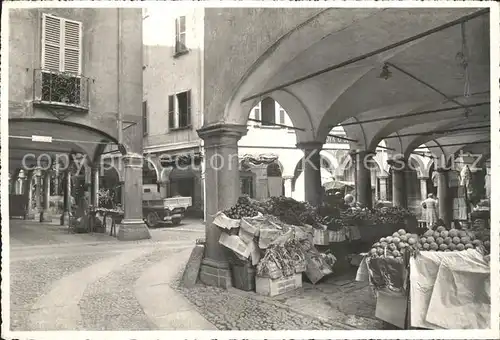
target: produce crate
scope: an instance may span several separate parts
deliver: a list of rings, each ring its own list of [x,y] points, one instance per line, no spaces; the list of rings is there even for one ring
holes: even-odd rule
[[[342,242],[346,240],[346,231],[344,228],[336,231],[330,230],[328,231],[329,235],[329,243],[335,243]]]
[[[327,230],[322,230],[316,229],[314,230],[313,241],[314,245],[329,245],[329,231]]]
[[[302,273],[298,273],[288,277],[283,277],[275,280],[268,278],[256,276],[256,290],[257,294],[267,296],[274,296],[286,293],[297,289],[302,287]]]
[[[255,290],[255,286],[256,270],[250,263],[246,263],[242,265],[231,263],[230,265],[231,269],[232,281],[234,287],[241,290],[246,291],[251,291]]]

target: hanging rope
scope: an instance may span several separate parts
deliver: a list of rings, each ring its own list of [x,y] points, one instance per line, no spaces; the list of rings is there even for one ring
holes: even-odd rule
[[[464,69],[464,77],[465,81],[464,86],[464,97],[466,98],[470,97],[470,85],[468,65],[468,53],[466,35],[466,26],[465,28],[466,23],[464,21],[461,25],[462,47],[462,66]]]

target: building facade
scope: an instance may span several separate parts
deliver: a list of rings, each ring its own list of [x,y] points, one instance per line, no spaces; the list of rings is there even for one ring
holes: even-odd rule
[[[101,179],[102,158],[118,154],[112,166],[117,182],[124,186],[124,196],[122,201],[125,211],[124,225],[121,237],[125,239],[149,237],[149,233],[142,220],[139,200],[142,177],[136,166],[143,148],[142,123],[141,113],[143,80],[142,69],[142,14],[140,9],[68,8],[27,8],[23,9],[9,9],[10,32],[9,45],[9,170],[12,174],[11,179],[17,181],[21,173],[26,183],[24,193],[30,196],[28,207],[33,208],[47,219],[52,195],[64,196],[64,210],[61,223],[67,223],[67,217],[71,208],[71,198],[82,194],[74,187],[79,178],[87,184],[83,188],[92,204],[97,204],[97,193]],[[61,190],[54,190],[49,187],[60,178],[62,172],[65,179]],[[73,167],[82,159],[82,168],[75,172]],[[32,186],[37,188],[36,193],[31,190]]]

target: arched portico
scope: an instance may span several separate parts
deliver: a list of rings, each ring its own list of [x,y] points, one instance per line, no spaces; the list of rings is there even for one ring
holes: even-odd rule
[[[462,49],[463,41],[460,24],[465,23],[465,34],[477,37],[469,46],[468,62],[470,66],[467,72],[475,75],[468,80],[473,93],[483,91],[478,87],[489,83],[489,51],[483,47],[488,46],[489,22],[485,11],[469,8],[419,9],[361,9],[353,11],[330,9],[314,12],[298,12],[275,30],[265,26],[269,33],[258,47],[241,44],[240,58],[231,58],[233,68],[230,73],[221,68],[226,59],[219,51],[239,44],[230,38],[220,41],[216,38],[205,52],[217,55],[217,61],[210,64],[204,79],[213,79],[218,86],[206,89],[204,126],[198,133],[204,140],[208,158],[216,154],[227,165],[218,170],[215,165],[206,169],[207,181],[211,181],[215,197],[207,208],[208,217],[236,202],[237,190],[226,187],[233,184],[237,187],[238,171],[229,167],[234,165],[230,154],[237,151],[237,141],[245,132],[248,113],[257,100],[268,97],[278,100],[286,110],[295,127],[304,129],[297,134],[297,147],[303,150],[306,161],[304,185],[313,192],[305,198],[315,204],[320,186],[321,150],[328,134],[335,125],[342,124],[351,141],[351,150],[355,156],[356,178],[359,202],[371,207],[371,171],[364,166],[364,159],[369,157],[386,133],[398,133],[407,126],[395,126],[381,133],[387,124],[367,125],[362,119],[390,117],[395,118],[403,113],[438,106],[444,102],[443,95],[398,70],[401,68],[453,96],[463,94],[464,80],[455,75],[464,70],[450,62]],[[207,225],[207,253],[201,276],[205,283],[224,285],[228,281],[224,256],[217,243],[219,232]],[[238,21],[231,33],[246,32],[243,25],[258,15],[252,10],[232,14],[232,22]],[[292,13],[259,10],[260,21],[272,12],[274,16]],[[404,140],[400,142],[398,151],[403,156],[406,149]],[[217,276],[210,275],[209,266],[217,268]],[[223,29],[226,24],[222,23],[218,29]],[[243,12],[250,17],[243,19]],[[229,15],[227,11],[219,16]]]

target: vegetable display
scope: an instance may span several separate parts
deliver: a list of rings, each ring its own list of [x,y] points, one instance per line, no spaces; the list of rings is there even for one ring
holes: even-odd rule
[[[386,258],[394,258],[402,261],[404,252],[407,249],[414,251],[418,249],[418,236],[415,234],[411,234],[407,233],[404,229],[400,229],[400,230],[394,233],[390,236],[382,237],[379,242],[376,242],[372,247],[370,251],[370,256],[373,258],[385,257]]]
[[[244,217],[253,217],[257,216],[259,211],[255,205],[246,197],[242,195],[238,200],[236,205],[228,209],[223,211],[226,216],[232,219],[236,219],[238,220]]]
[[[448,231],[445,227],[441,226],[434,231],[429,229],[419,240],[419,249],[427,251],[444,251],[442,252],[459,251],[477,248],[483,246],[483,242],[475,236],[474,232],[454,229]]]
[[[371,209],[361,209],[351,208],[341,213],[341,219],[349,224],[360,225],[358,224],[367,225],[394,224],[403,224],[407,218],[415,216],[408,210],[398,207],[381,207],[383,208]]]

